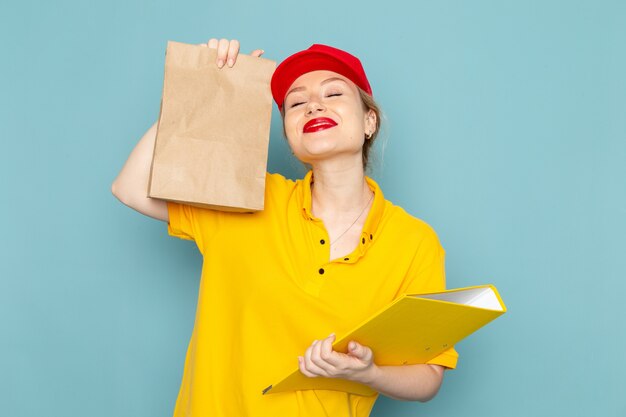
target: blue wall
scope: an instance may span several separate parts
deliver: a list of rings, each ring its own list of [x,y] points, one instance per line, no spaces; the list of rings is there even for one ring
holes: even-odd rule
[[[619,1],[415,1],[275,2],[144,1],[112,0],[96,3],[67,0],[50,2],[21,1],[3,5],[0,15],[1,54],[0,77],[0,211],[3,231],[0,240],[0,414],[8,416],[171,416],[182,372],[184,354],[193,323],[201,260],[193,244],[168,237],[163,225],[132,212],[110,196],[110,184],[143,131],[158,117],[166,40],[201,43],[214,36],[240,38],[244,49],[265,48],[267,58],[278,60],[313,43],[329,43],[354,52],[363,59],[378,100],[387,114],[386,144],[373,174],[390,199],[435,226],[446,249],[449,288],[494,282],[508,304],[509,313],[457,346],[462,357],[457,370],[448,373],[440,395],[428,404],[404,403],[383,399],[376,405],[373,416],[626,416],[624,389],[626,333],[621,305],[626,286],[626,3]],[[274,114],[269,169],[294,177],[302,172],[283,143],[278,115]]]

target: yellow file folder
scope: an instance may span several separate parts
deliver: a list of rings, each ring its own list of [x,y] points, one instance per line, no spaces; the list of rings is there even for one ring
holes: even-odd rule
[[[335,351],[346,352],[348,343],[353,340],[371,348],[377,365],[424,364],[480,328],[506,312],[506,308],[496,288],[491,285],[478,286],[425,294],[404,295],[337,340],[332,346]],[[308,378],[297,369],[281,381],[264,389],[263,394],[310,389],[343,391],[363,395],[372,395],[376,392],[363,384],[341,379],[320,377]]]

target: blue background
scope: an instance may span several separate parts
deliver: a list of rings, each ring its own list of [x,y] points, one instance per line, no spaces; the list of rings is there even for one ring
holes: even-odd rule
[[[68,0],[5,2],[0,13],[1,56],[0,75],[0,215],[0,396],[2,416],[171,416],[181,377],[185,351],[193,323],[201,260],[193,244],[168,237],[164,225],[127,209],[110,194],[110,185],[138,138],[158,118],[166,40],[200,44],[214,36],[240,39],[244,50],[265,48],[267,58],[279,60],[314,43],[327,43],[352,51],[361,58],[388,120],[372,174],[390,199],[435,227],[446,249],[449,288],[493,282],[510,308],[507,314],[457,346],[461,356],[458,369],[447,373],[440,395],[428,404],[397,402],[382,398],[372,416],[625,416],[626,335],[622,302],[626,289],[626,3],[619,1],[313,1],[123,1],[91,2]],[[276,110],[273,116],[269,169],[294,177],[303,172],[285,146]]]

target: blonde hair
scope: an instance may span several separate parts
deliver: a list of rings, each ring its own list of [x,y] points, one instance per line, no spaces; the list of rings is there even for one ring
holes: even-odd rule
[[[363,90],[361,88],[357,87],[358,88],[363,105],[366,112],[371,110],[375,113],[376,117],[376,121],[375,130],[368,139],[366,134],[362,150],[362,155],[363,167],[365,171],[368,165],[369,159],[370,150],[373,144],[379,133],[380,129],[382,116],[382,112],[379,106],[375,101],[373,97]]]

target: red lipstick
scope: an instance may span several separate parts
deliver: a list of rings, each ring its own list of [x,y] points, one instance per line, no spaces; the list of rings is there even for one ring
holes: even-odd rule
[[[326,117],[322,117],[320,118],[316,118],[309,121],[304,125],[303,129],[303,133],[311,133],[321,131],[335,126],[338,124],[333,120]]]

